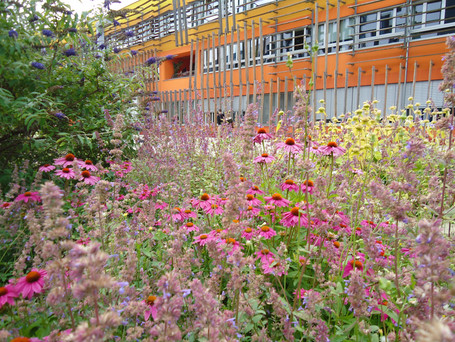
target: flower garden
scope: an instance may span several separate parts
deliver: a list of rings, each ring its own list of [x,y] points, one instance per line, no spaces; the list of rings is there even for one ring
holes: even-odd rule
[[[363,107],[327,122],[309,122],[308,93],[296,84],[294,111],[287,113],[274,111],[270,127],[258,127],[258,104],[250,104],[241,123],[221,125],[218,139],[200,111],[192,111],[193,121],[182,126],[163,115],[143,120],[128,114],[128,93],[116,103],[108,88],[89,105],[99,112],[96,120],[106,126],[103,135],[97,130],[90,139],[83,134],[88,118],[80,117],[85,126],[70,125],[71,106],[63,112],[27,115],[39,125],[43,119],[54,123],[33,132],[32,140],[40,133],[58,142],[56,149],[44,145],[41,155],[33,154],[30,146],[28,158],[18,159],[0,197],[0,234],[3,244],[0,254],[0,341],[396,341],[455,341],[455,258],[452,228],[455,216],[455,164],[453,127],[454,40],[450,38],[441,89],[446,92],[447,108],[442,111],[432,107],[431,101],[420,105],[410,98],[407,109],[390,108],[388,114],[377,110],[377,101],[365,102]],[[32,62],[31,71],[51,70],[52,55]],[[64,45],[61,64],[65,66],[69,58],[80,58],[78,51]],[[48,79],[42,74],[36,82],[66,82],[49,72]],[[74,136],[86,138],[94,146],[71,145]],[[40,31],[40,39],[52,39],[54,31]],[[8,36],[11,25],[2,23],[2,35]],[[7,38],[17,43],[22,33],[17,32]]]

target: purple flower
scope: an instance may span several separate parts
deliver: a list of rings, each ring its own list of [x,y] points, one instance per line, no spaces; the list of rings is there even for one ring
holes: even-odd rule
[[[149,66],[156,63],[158,61],[156,57],[150,57],[150,58],[146,60],[145,64]]]
[[[168,110],[162,110],[161,113],[164,114],[168,113]]]
[[[125,34],[126,37],[134,37],[134,32],[130,30],[131,31],[126,31]]]
[[[79,31],[75,28],[70,28],[69,27],[68,32],[72,33],[76,33]]]
[[[45,30],[42,30],[42,34],[45,36],[49,37],[53,37],[53,35],[54,35],[52,31],[47,29],[43,29]]]
[[[154,101],[160,101],[160,97],[153,97],[149,100]]]
[[[113,53],[119,53],[120,51],[121,50],[117,47],[114,47],[113,51],[115,52]]]
[[[167,60],[171,60],[176,56],[172,55],[168,55],[164,58]]]
[[[138,51],[136,50],[132,50],[130,51],[132,56],[133,56],[137,55]]]
[[[68,57],[72,56],[76,56],[77,54],[74,48],[70,48],[66,50],[63,53]]]
[[[29,22],[34,22],[39,20],[39,18],[35,13],[29,20]]]
[[[9,36],[9,37],[13,38],[17,38],[18,36],[17,30],[16,32],[14,29],[12,29],[8,32]]]
[[[45,70],[45,66],[41,63],[37,62],[33,62],[32,61],[31,66],[37,69],[43,70],[44,68]]]
[[[66,115],[61,112],[58,112],[54,114],[56,118],[57,117],[58,119],[62,119],[66,118]]]
[[[113,23],[114,27],[119,26],[120,26],[120,24],[117,20],[113,19]]]
[[[106,47],[106,45],[104,44],[100,44],[98,48],[101,50],[104,50]]]

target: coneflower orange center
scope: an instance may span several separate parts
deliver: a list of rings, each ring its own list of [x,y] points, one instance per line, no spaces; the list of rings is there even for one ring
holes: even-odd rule
[[[49,165],[51,164],[45,164],[42,166],[47,167],[51,166]]]
[[[90,160],[86,160],[85,163],[87,165],[93,165],[93,162]]]
[[[178,207],[175,207],[173,208],[174,212],[178,213],[182,210]]]
[[[73,154],[70,153],[66,155],[65,158],[66,161],[74,161],[75,157]]]
[[[86,170],[84,170],[84,172],[83,170],[81,174],[83,176],[81,177],[88,178],[90,177],[90,172]]]
[[[245,178],[244,177],[240,177],[240,181],[243,182],[245,181]]]
[[[282,196],[280,194],[276,193],[272,195],[272,199],[276,201],[282,200]]]
[[[70,169],[68,168],[63,168],[62,171],[64,173],[70,173]]]
[[[359,269],[362,268],[362,262],[358,260],[352,260],[351,263],[354,267]]]
[[[18,337],[13,339],[9,342],[29,342],[31,341],[30,338],[26,337]]]
[[[217,209],[218,207],[218,205],[216,204],[212,204],[211,208],[212,206],[212,209]]]
[[[295,145],[295,140],[293,138],[289,138],[287,140],[286,138],[285,144],[287,145],[291,145],[289,146]]]
[[[270,156],[266,153],[264,153],[260,155],[264,158],[268,158],[266,157]]]
[[[148,296],[146,300],[147,304],[152,305],[153,305],[157,298],[157,297],[153,295],[149,295],[151,296]]]
[[[184,211],[186,214],[190,214],[191,212],[191,210],[187,209]]]
[[[328,142],[327,146],[330,147],[334,147],[334,148],[338,146],[336,142],[331,141],[329,142]]]
[[[285,182],[285,184],[289,185],[293,185],[294,183],[294,181],[290,179],[287,179]]]
[[[188,227],[193,227],[194,225],[195,224],[191,222],[187,222],[186,225]]]
[[[226,241],[226,243],[231,244],[233,244],[237,241],[233,238],[227,238]]]
[[[221,233],[223,230],[219,228],[217,229],[216,230],[217,233]]]
[[[26,192],[25,191],[24,196],[29,197],[33,194],[30,192]]]
[[[249,227],[245,229],[245,233],[251,233],[252,231],[253,230]]]
[[[209,195],[207,193],[203,193],[205,194],[201,195],[200,199],[203,201],[206,201],[210,199]]]
[[[266,130],[263,128],[259,128],[257,132],[258,134],[262,134],[266,133]]]
[[[37,281],[41,278],[41,274],[39,272],[35,271],[32,271],[28,273],[26,277],[26,281],[29,283],[32,283]]]
[[[263,249],[262,248],[261,253],[266,255],[270,253],[271,252],[267,249]]]
[[[253,211],[253,207],[252,206],[248,206],[247,210],[251,211],[252,209]]]
[[[336,241],[334,241],[333,244],[336,248],[339,248],[340,246],[340,242]]]
[[[246,197],[248,201],[249,200],[250,201],[254,199],[254,196],[250,194],[249,193]]]
[[[255,191],[259,190],[258,186],[254,186],[253,185],[252,190],[257,190]]]
[[[203,240],[207,239],[207,235],[205,234],[204,234],[200,236],[200,239]]]
[[[261,229],[262,232],[266,232],[270,231],[270,228],[268,226],[265,226],[261,227]]]
[[[314,185],[314,184],[312,180],[306,180],[304,181],[304,185],[305,185],[309,187],[313,187]]]
[[[0,287],[0,297],[5,295],[9,292],[8,291],[5,287]]]
[[[291,212],[293,216],[299,216],[299,208],[297,207],[295,207],[291,209]]]

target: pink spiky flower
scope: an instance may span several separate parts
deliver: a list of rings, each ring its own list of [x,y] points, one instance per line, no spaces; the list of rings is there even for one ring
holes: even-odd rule
[[[258,229],[258,235],[265,238],[265,239],[269,239],[276,235],[276,231],[271,228],[268,226],[263,226]]]
[[[261,190],[260,190],[258,186],[252,186],[251,188],[246,191],[248,195],[249,194],[253,195],[258,194],[263,194],[265,193]]]
[[[338,146],[339,145],[335,142],[331,141],[325,146],[319,147],[319,150],[322,155],[332,155],[335,157],[341,156],[342,155],[346,153],[346,149],[343,148]]]
[[[288,212],[286,212],[282,214],[282,218],[280,222],[283,226],[288,227],[294,227],[298,225],[299,223],[299,215],[300,217],[300,226],[307,226],[308,222],[307,218],[305,214],[300,212],[300,208],[298,207],[294,207]]]
[[[256,143],[260,143],[264,140],[267,140],[272,139],[272,135],[268,134],[265,128],[259,128],[257,132],[257,135],[253,138],[253,142]]]
[[[74,154],[70,153],[69,153],[64,157],[58,158],[54,160],[56,166],[57,165],[62,165],[63,168],[65,168],[68,166],[72,165],[75,160],[79,165],[84,162],[80,160],[75,157]]]
[[[156,304],[157,299],[159,298],[153,295],[149,295],[143,302],[148,305],[149,308],[144,312],[144,317],[145,321],[148,321],[150,317],[151,315],[154,321],[155,320],[157,316],[157,302]]]
[[[277,193],[276,193],[269,197],[264,197],[264,198],[268,204],[273,205],[277,207],[285,207],[289,205],[290,203],[290,201],[283,198],[281,194]]]
[[[14,298],[18,298],[18,293],[17,293],[15,288],[11,285],[9,284],[2,287],[0,287],[0,308],[1,308],[7,303],[11,305],[15,305]]]
[[[214,238],[206,234],[202,234],[194,238],[194,240],[193,244],[200,244],[198,245],[203,246],[205,245]]]
[[[80,167],[90,171],[98,171],[98,169],[93,163],[91,160],[85,160],[85,162],[81,163]]]
[[[303,193],[308,192],[309,194],[313,194],[314,188],[314,182],[311,180],[305,180],[301,186],[301,189]]]
[[[264,153],[257,157],[252,161],[255,163],[263,164],[267,164],[272,162],[276,159],[274,158],[276,157],[270,156],[266,153]]]
[[[255,260],[260,259],[262,263],[268,263],[272,262],[275,257],[275,255],[267,249],[266,248],[256,252],[257,259]]]
[[[248,227],[243,231],[241,236],[248,240],[249,240],[255,236],[255,232],[249,227]]]
[[[199,232],[200,228],[197,226],[193,224],[195,223],[191,222],[188,222],[181,227],[185,229],[186,229],[188,233],[189,232],[194,231]]]
[[[22,194],[21,194],[15,198],[15,201],[22,201],[26,203],[29,201],[35,201],[40,202],[41,200],[41,199],[38,192],[30,192],[28,191]]]
[[[57,175],[61,177],[61,178],[70,179],[74,179],[76,176],[73,170],[70,168],[64,167],[66,168],[64,168],[60,170],[56,170],[55,173]]]
[[[15,286],[15,290],[19,293],[25,298],[31,299],[34,293],[40,294],[39,293],[43,292],[44,282],[44,278],[47,274],[46,270],[41,270],[34,268],[26,276],[19,279]]]
[[[199,199],[195,198],[191,200],[191,204],[196,208],[200,208],[204,210],[207,210],[211,208],[212,202],[210,196],[206,193],[205,193],[201,195]]]
[[[346,265],[343,271],[343,278],[347,277],[354,269],[355,268],[361,271],[363,271],[363,266],[365,262],[365,257],[363,253],[358,253],[358,254],[357,258],[351,258]]]
[[[216,204],[212,204],[208,209],[205,209],[206,214],[213,216],[215,215],[219,215],[223,213],[223,208]]]
[[[53,165],[48,164],[44,164],[44,165],[39,167],[39,171],[45,172],[49,172],[55,169],[56,167]]]
[[[280,142],[276,144],[277,148],[284,150],[286,152],[296,154],[302,152],[302,145],[298,143],[297,144],[293,138],[287,138],[285,142]]]
[[[299,191],[299,186],[291,179],[287,179],[285,182],[280,185],[281,190],[284,191],[289,190],[297,192]]]
[[[251,194],[247,194],[246,199],[249,206],[258,206],[262,205],[262,202],[258,199],[254,197],[255,196]]]
[[[254,216],[258,216],[260,214],[261,210],[258,208],[252,206],[248,206],[246,210],[246,213],[249,215]]]
[[[87,184],[92,185],[96,184],[100,179],[99,177],[93,176],[89,173],[91,172],[87,170],[85,170],[81,172],[81,178],[78,179],[81,181],[82,181]]]

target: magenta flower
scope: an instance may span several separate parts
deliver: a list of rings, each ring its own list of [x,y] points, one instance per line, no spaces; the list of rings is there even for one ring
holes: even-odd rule
[[[81,172],[81,178],[79,178],[80,181],[84,181],[84,183],[91,185],[93,185],[97,183],[100,179],[99,177],[93,176],[89,173],[91,172],[87,170],[85,170]]]
[[[11,305],[15,305],[14,298],[18,298],[18,293],[17,293],[15,288],[11,285],[9,284],[2,287],[0,287],[0,308],[1,308],[7,303]]]
[[[261,210],[258,208],[252,206],[248,206],[246,211],[248,215],[254,216],[258,216],[260,214]]]
[[[255,232],[249,227],[248,227],[243,231],[241,236],[248,240],[249,240],[255,236]]]
[[[289,179],[288,178],[285,182],[280,185],[280,187],[282,190],[283,191],[289,190],[297,192],[299,191],[299,187],[293,180]]]
[[[300,208],[298,207],[293,207],[290,212],[286,212],[282,214],[282,218],[280,222],[283,226],[288,227],[294,227],[298,225],[299,223],[299,214],[300,216],[300,226],[307,226],[308,222],[307,218],[305,214],[300,212]]]
[[[248,195],[249,194],[253,195],[258,194],[264,194],[264,192],[259,189],[258,186],[254,186],[252,187],[246,191]]]
[[[255,195],[248,194],[246,197],[248,205],[251,206],[257,206],[262,205],[262,202],[258,199],[253,196]]]
[[[212,204],[209,208],[204,210],[206,213],[207,214],[212,216],[217,215],[219,215],[223,213],[224,209],[216,204]]]
[[[288,273],[287,272],[285,266],[285,265],[280,262],[276,260],[271,260],[271,262],[269,263],[263,263],[262,265],[263,273],[266,274],[273,274],[277,276],[281,276]]]
[[[276,144],[277,148],[282,149],[286,152],[297,154],[301,152],[302,152],[302,145],[298,143],[297,144],[293,138],[289,138],[284,142],[280,142]]]
[[[266,164],[270,163],[275,160],[275,157],[271,156],[270,156],[266,153],[264,153],[260,156],[256,157],[253,161],[255,163],[262,163]]]
[[[98,168],[95,166],[91,160],[86,160],[85,162],[81,163],[80,167],[90,171],[98,171]]]
[[[74,179],[76,176],[73,170],[69,168],[66,167],[60,170],[56,170],[55,173],[59,176],[66,179]]]
[[[61,165],[65,168],[68,166],[72,165],[75,160],[79,165],[80,165],[84,162],[76,158],[73,154],[69,153],[64,157],[59,158],[54,160],[56,166],[57,165]]]
[[[257,135],[253,138],[253,142],[256,143],[260,143],[264,140],[268,140],[273,138],[272,137],[270,134],[268,134],[264,128],[259,128],[257,132]]]
[[[184,210],[184,214],[185,214],[187,218],[191,218],[196,219],[198,218],[197,213],[194,212],[189,209],[185,209],[187,210]]]
[[[187,219],[187,215],[184,214],[186,213],[179,208],[180,207],[174,207],[171,212],[171,216],[174,222],[182,222]]]
[[[313,194],[314,188],[314,184],[312,180],[305,180],[301,186],[301,189],[303,193],[308,192],[309,194]]]
[[[343,278],[347,277],[354,269],[355,268],[361,271],[363,271],[363,266],[365,262],[365,255],[362,253],[357,253],[357,257],[355,258],[351,258],[346,265],[343,271]],[[373,271],[369,270],[366,272],[369,274]]]
[[[44,282],[44,278],[48,273],[44,270],[40,270],[33,268],[31,272],[29,272],[26,276],[19,279],[15,286],[15,290],[19,293],[25,298],[31,299],[34,293],[40,294],[39,293],[43,292]]]
[[[335,142],[331,141],[325,146],[319,147],[319,150],[322,155],[332,155],[335,157],[337,157],[343,155],[345,152],[346,154],[346,149],[342,148],[343,147],[338,147],[338,144]]]
[[[277,207],[285,207],[289,205],[290,203],[290,201],[283,198],[281,194],[277,193],[276,193],[269,197],[264,197],[264,198],[268,204],[273,205]]]
[[[149,189],[148,185],[142,185],[142,184],[137,188],[139,189],[134,190],[134,193],[138,194],[138,196],[140,200],[144,200],[148,198],[151,194],[151,192]]]
[[[197,226],[193,224],[195,223],[191,222],[187,222],[186,224],[181,227],[187,230],[187,232],[189,232],[194,231],[199,232],[200,228]]]
[[[207,234],[203,234],[194,238],[194,240],[193,244],[200,244],[198,245],[203,246],[213,239],[213,238],[207,235]]]
[[[269,239],[276,235],[276,231],[273,230],[273,229],[268,226],[263,226],[258,229],[258,235],[265,238],[265,239]]]
[[[3,209],[6,209],[10,207],[11,205],[11,203],[9,202],[3,202],[0,207]]]
[[[262,263],[269,263],[273,261],[275,257],[275,255],[267,249],[263,249],[255,253],[257,257],[256,260],[259,259],[260,259]]]
[[[228,254],[228,255],[232,255],[233,252],[238,250],[242,249],[242,248],[239,242],[233,238],[227,238],[225,239],[221,239],[221,240],[218,244],[219,247],[227,246],[231,246],[232,248]]]
[[[158,201],[155,204],[155,209],[158,209],[162,210],[168,207],[169,205],[166,203],[160,200],[156,200]]]
[[[22,201],[26,203],[29,201],[35,201],[40,202],[41,200],[41,199],[38,192],[26,192],[23,194],[21,194],[15,198],[15,201]]]
[[[39,167],[39,171],[45,172],[49,172],[55,169],[55,166],[49,164],[45,164],[45,165]]]
[[[203,193],[205,194],[201,195],[200,199],[195,198],[191,200],[191,204],[196,208],[200,209],[207,210],[211,208],[212,202],[209,195],[207,193]]]
[[[149,295],[146,300],[142,301],[145,303],[149,306],[148,311],[147,309],[144,313],[144,317],[145,321],[148,321],[151,315],[154,321],[155,320],[157,316],[157,305],[156,300],[159,299],[155,296],[153,295]]]

